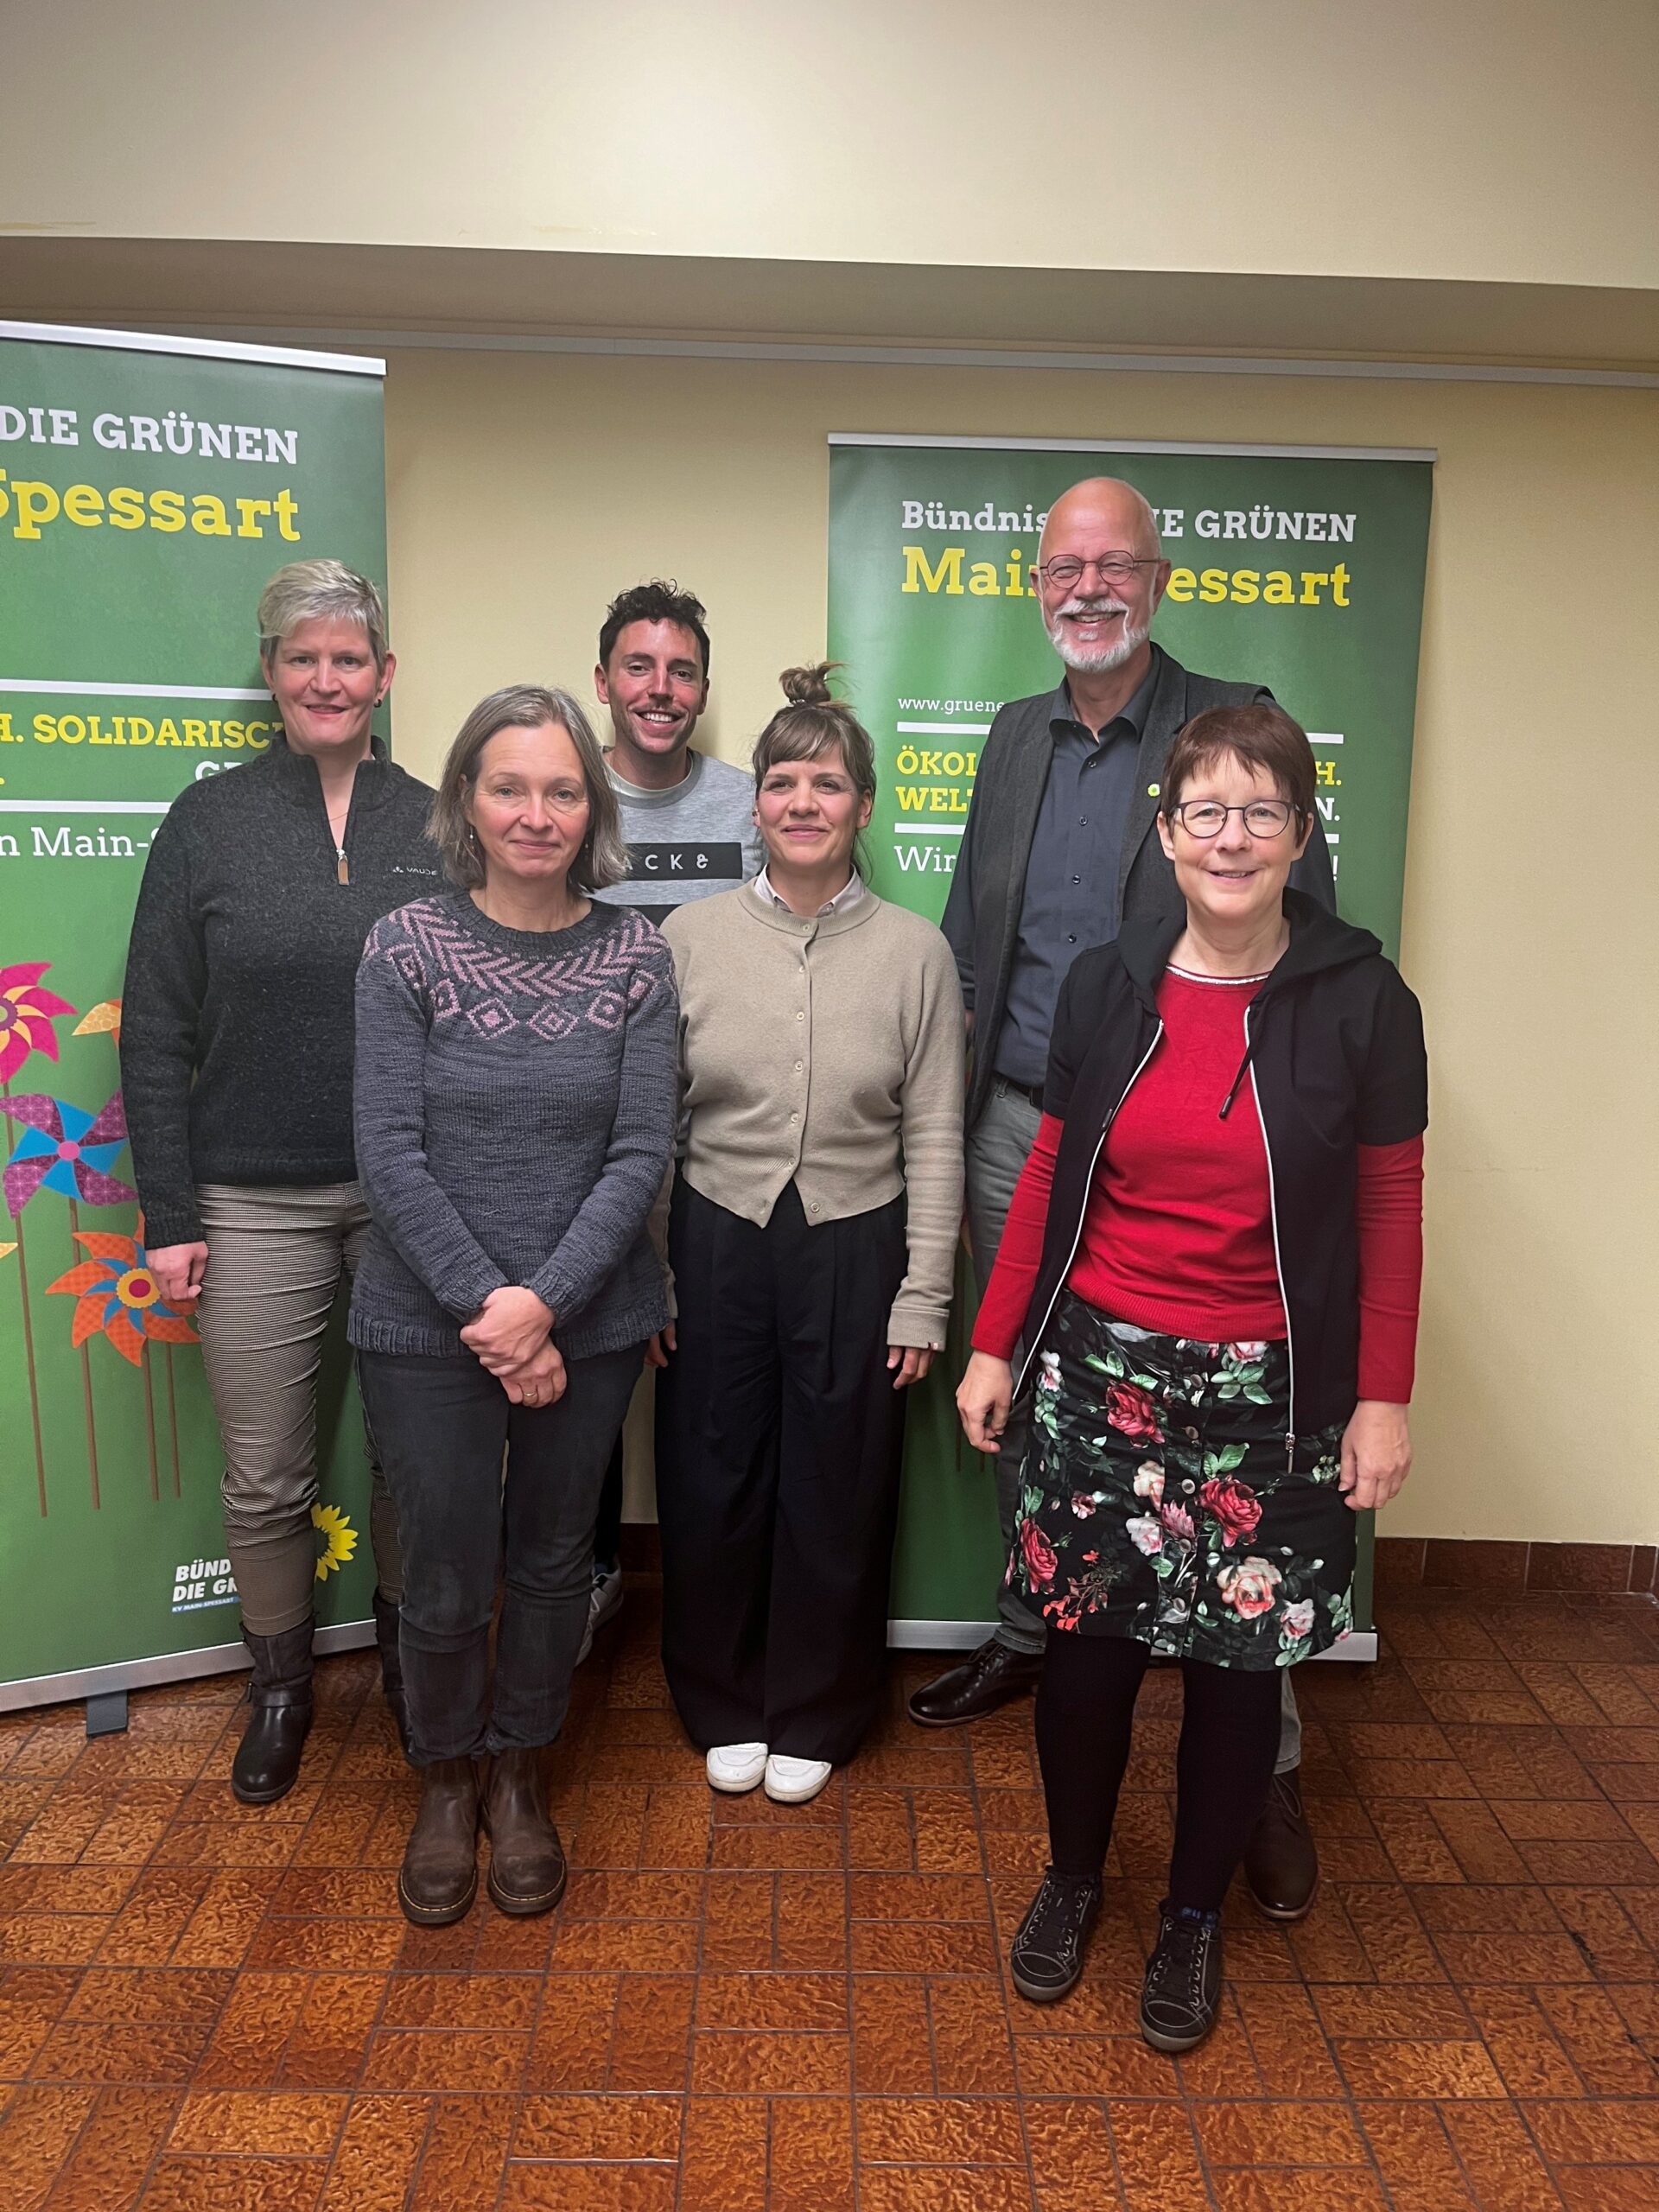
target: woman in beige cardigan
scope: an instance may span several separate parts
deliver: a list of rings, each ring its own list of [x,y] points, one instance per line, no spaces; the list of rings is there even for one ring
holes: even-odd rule
[[[906,1392],[944,1343],[962,1204],[962,1008],[954,962],[938,929],[870,892],[854,867],[855,839],[869,820],[875,790],[872,742],[849,708],[832,701],[823,667],[785,673],[786,700],[754,747],[755,815],[768,861],[752,884],[680,908],[665,925],[681,995],[682,1135],[668,1240],[677,1296],[677,1346],[658,1381],[656,1452],[664,1589],[664,1662],[676,1704],[715,1789],[805,1802],[856,1750],[880,1700]]]

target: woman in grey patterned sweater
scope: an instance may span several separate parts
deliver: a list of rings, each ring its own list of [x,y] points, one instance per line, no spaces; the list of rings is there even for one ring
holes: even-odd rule
[[[474,709],[451,749],[433,811],[433,832],[457,889],[391,913],[370,934],[359,976],[355,1116],[359,1166],[374,1222],[350,1313],[364,1402],[397,1508],[406,1554],[401,1637],[413,1749],[424,1790],[398,1882],[404,1912],[418,1925],[461,1917],[475,1894],[479,1822],[492,1836],[489,1891],[501,1910],[526,1915],[550,1910],[565,1886],[564,1854],[548,1813],[539,1754],[559,1734],[588,1611],[594,1527],[602,1477],[649,1339],[668,1318],[664,1287],[645,1227],[668,1160],[676,1115],[676,994],[668,951],[650,923],[588,896],[623,872],[616,803],[583,713],[566,693],[518,686]],[[505,1580],[493,1683],[488,1645],[499,1567]]]

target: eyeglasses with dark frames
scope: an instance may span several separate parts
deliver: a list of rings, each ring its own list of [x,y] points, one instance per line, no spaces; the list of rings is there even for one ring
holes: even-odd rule
[[[1297,810],[1288,801],[1260,799],[1241,805],[1227,806],[1212,800],[1195,800],[1180,803],[1172,810],[1172,817],[1194,838],[1208,841],[1220,834],[1230,815],[1239,814],[1250,835],[1263,839],[1279,836],[1288,828]]]
[[[1140,569],[1157,566],[1156,559],[1150,556],[1134,556],[1125,552],[1112,552],[1096,559],[1087,561],[1073,556],[1059,556],[1039,567],[1038,572],[1053,590],[1068,592],[1076,587],[1090,568],[1097,572],[1103,582],[1119,583],[1128,581]]]

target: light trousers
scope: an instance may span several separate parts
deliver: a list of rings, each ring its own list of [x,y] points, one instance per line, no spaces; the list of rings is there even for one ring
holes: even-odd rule
[[[325,1336],[334,1302],[355,1269],[370,1224],[367,1206],[357,1183],[315,1186],[200,1185],[196,1193],[209,1252],[198,1313],[206,1373],[226,1452],[221,1490],[227,1548],[247,1630],[270,1637],[298,1626],[313,1614],[317,1541],[310,1515],[317,1499],[318,1396]],[[393,1603],[401,1599],[403,1577],[395,1513],[370,1435],[371,1535],[379,1589]]]

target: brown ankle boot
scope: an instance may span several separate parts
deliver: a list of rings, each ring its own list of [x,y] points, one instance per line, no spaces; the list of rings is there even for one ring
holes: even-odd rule
[[[483,1824],[492,1840],[488,1892],[499,1910],[509,1916],[531,1916],[553,1910],[563,1894],[567,1878],[565,1853],[547,1809],[539,1749],[514,1749],[498,1754],[493,1760],[483,1801]]]
[[[398,1878],[398,1901],[406,1917],[418,1926],[443,1926],[461,1919],[472,1904],[477,1888],[476,1847],[480,1813],[480,1795],[474,1764],[470,1758],[448,1758],[423,1768],[423,1794]]]

